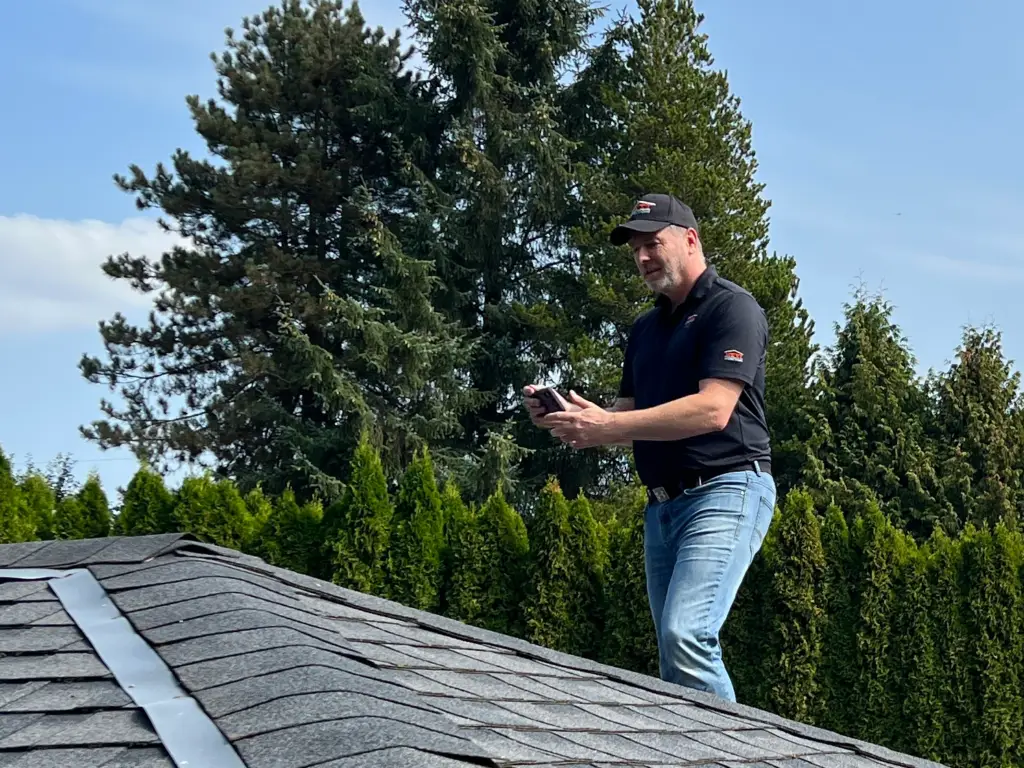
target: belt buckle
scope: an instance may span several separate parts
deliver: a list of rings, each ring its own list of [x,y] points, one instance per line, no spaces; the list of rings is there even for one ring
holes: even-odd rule
[[[664,487],[659,487],[652,489],[652,494],[656,497],[657,501],[663,503],[669,500],[669,496],[667,492]]]

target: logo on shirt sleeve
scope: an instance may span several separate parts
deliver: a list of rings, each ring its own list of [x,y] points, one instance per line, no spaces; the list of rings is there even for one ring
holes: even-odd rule
[[[732,362],[741,363],[743,362],[743,353],[737,350],[727,350],[724,354],[724,360]]]

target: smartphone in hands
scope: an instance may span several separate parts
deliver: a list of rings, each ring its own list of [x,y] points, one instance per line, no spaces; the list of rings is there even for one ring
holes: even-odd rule
[[[543,415],[547,415],[554,412],[567,410],[567,403],[557,390],[551,387],[545,387],[537,390],[532,396],[539,400],[544,409]]]

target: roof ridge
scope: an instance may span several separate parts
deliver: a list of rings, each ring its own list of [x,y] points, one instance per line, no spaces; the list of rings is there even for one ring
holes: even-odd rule
[[[182,542],[189,544],[198,543],[193,535],[188,533],[166,533],[140,536],[114,536],[79,539],[54,539],[42,541],[11,543],[0,546],[0,568],[70,568],[96,564],[136,564],[174,551],[182,546]]]

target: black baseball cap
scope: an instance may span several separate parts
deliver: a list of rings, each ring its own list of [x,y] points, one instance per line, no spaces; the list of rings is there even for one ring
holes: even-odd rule
[[[613,245],[624,245],[634,233],[649,233],[658,231],[670,225],[698,229],[697,221],[690,207],[671,195],[663,194],[650,194],[642,196],[636,203],[628,220],[614,228],[609,238]]]

